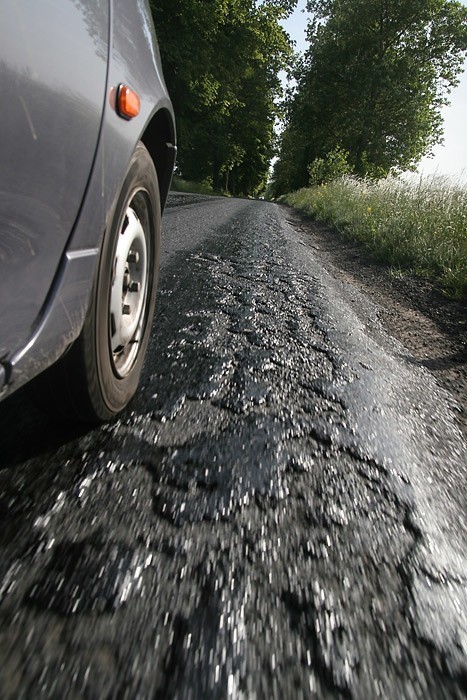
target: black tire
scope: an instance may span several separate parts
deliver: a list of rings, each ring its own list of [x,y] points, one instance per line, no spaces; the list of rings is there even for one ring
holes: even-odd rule
[[[97,274],[93,284],[92,295],[82,331],[79,337],[54,370],[56,379],[62,378],[67,395],[66,401],[72,414],[83,422],[98,423],[113,419],[131,400],[137,389],[152,325],[159,268],[161,224],[160,198],[157,177],[153,162],[144,145],[140,142],[135,149],[108,227],[103,237]],[[60,393],[62,388],[54,382]]]

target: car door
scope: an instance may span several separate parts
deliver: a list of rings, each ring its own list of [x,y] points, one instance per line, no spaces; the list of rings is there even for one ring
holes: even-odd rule
[[[105,97],[109,42],[109,0],[2,0],[0,4],[0,341],[0,361],[7,358],[26,343],[43,306],[80,208],[96,152]]]

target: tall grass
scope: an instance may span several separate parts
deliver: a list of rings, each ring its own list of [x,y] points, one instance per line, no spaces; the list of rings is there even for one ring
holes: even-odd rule
[[[467,189],[443,178],[437,177],[409,181],[393,178],[372,181],[346,176],[319,187],[301,189],[282,198],[283,202],[333,226],[348,237],[363,242],[377,258],[396,268],[407,269],[436,281],[444,293],[454,298],[467,298]]]

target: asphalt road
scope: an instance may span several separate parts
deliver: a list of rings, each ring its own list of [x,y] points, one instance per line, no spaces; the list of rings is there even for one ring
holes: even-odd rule
[[[313,244],[287,222],[287,210],[269,203],[175,195],[164,215],[164,249],[154,334],[139,395],[118,422],[91,432],[59,425],[36,411],[22,391],[0,406],[0,698],[286,699],[315,698],[465,698],[467,685],[466,446],[454,422],[450,395],[437,387],[431,375],[407,361],[405,349],[385,335],[378,321],[378,307],[318,265]]]

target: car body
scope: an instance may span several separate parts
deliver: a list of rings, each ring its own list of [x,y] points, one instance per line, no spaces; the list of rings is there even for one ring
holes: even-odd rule
[[[82,334],[102,260],[103,245],[135,150],[141,142],[154,165],[158,202],[151,205],[155,218],[161,216],[171,180],[175,158],[175,119],[163,77],[158,47],[147,0],[54,0],[34,4],[26,0],[4,0],[0,9],[0,85],[3,106],[0,110],[0,394],[2,399],[56,363]],[[122,113],[122,89],[135,98],[137,115]],[[147,255],[158,256],[158,245],[148,245]],[[118,412],[124,406],[112,408],[105,419]],[[157,277],[157,259],[149,270]],[[107,288],[101,294],[116,295]]]

